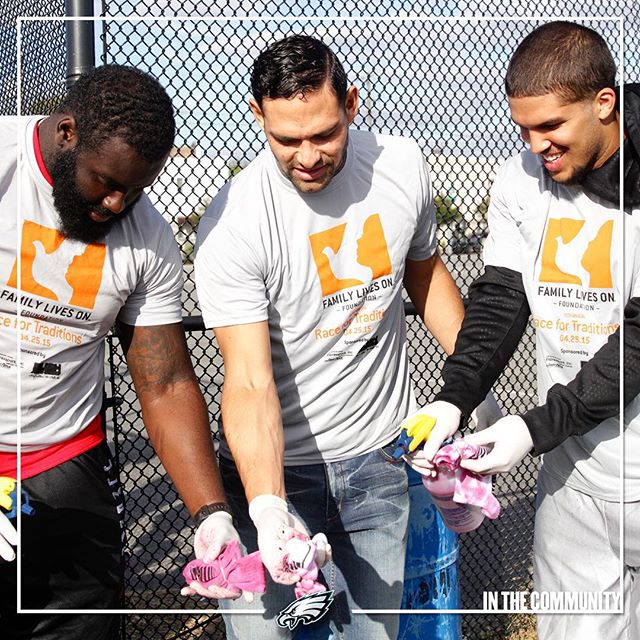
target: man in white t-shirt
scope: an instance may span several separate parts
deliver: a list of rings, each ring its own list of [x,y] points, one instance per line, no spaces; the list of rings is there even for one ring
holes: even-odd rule
[[[0,324],[0,475],[20,479],[35,513],[21,517],[21,606],[29,610],[87,610],[120,608],[123,583],[122,542],[123,500],[100,418],[104,384],[104,337],[116,324],[152,443],[191,513],[201,523],[194,538],[196,555],[214,557],[225,543],[237,537],[219,478],[205,404],[190,362],[181,321],[182,262],[170,229],[143,193],[162,169],[173,143],[175,127],[171,101],[156,79],[136,69],[111,64],[81,76],[56,112],[48,117],[0,118]],[[16,615],[16,562],[0,563],[0,636],[11,639],[113,639],[119,634],[117,615]],[[213,590],[203,594],[216,597],[236,597],[239,593]],[[6,515],[1,515],[0,535],[11,536]],[[12,561],[14,552],[5,546],[3,556]],[[19,445],[21,453],[19,474],[15,455]]]
[[[327,616],[335,638],[396,638],[399,616],[352,613],[358,609],[398,609],[401,603],[408,508],[406,471],[384,459],[380,450],[398,435],[400,423],[415,405],[408,365],[402,290],[403,284],[430,331],[449,353],[463,314],[459,293],[436,251],[436,224],[429,178],[421,151],[411,140],[348,129],[357,112],[357,88],[348,86],[344,70],[333,52],[316,39],[298,34],[272,44],[260,54],[253,65],[251,109],[270,146],[219,192],[199,224],[195,282],[206,326],[214,329],[225,363],[222,409],[221,473],[246,549],[259,549],[274,581],[260,603],[264,615],[225,615],[228,638],[278,638],[292,635],[275,623],[277,615],[293,598],[292,577],[283,565],[283,541],[295,528],[307,535],[325,533],[334,555],[323,571],[324,581],[336,598]],[[238,610],[238,602],[224,609]]]
[[[629,85],[624,92],[624,127],[618,110],[619,94],[614,90],[615,64],[603,39],[589,28],[565,22],[543,24],[523,40],[512,57],[505,81],[512,118],[530,148],[505,163],[494,180],[488,217],[490,231],[484,251],[485,273],[470,289],[470,301],[454,352],[443,368],[444,385],[435,402],[422,409],[440,420],[428,442],[413,463],[426,474],[432,471],[431,460],[442,440],[456,430],[455,416],[465,412],[491,386],[507,362],[524,331],[530,315],[536,331],[538,389],[542,405],[519,416],[507,416],[486,430],[466,437],[467,442],[492,445],[492,452],[480,460],[465,462],[463,466],[480,473],[507,472],[531,450],[544,456],[539,475],[534,547],[534,576],[536,592],[559,592],[557,609],[599,609],[612,612],[621,609],[620,590],[624,591],[625,615],[538,615],[538,632],[541,639],[637,638],[640,633],[640,415],[640,111],[640,85]],[[624,309],[625,346],[624,491],[621,495],[620,352],[621,305]],[[620,132],[624,133],[624,211],[620,210]],[[624,503],[625,527],[624,548],[620,547],[621,499]]]

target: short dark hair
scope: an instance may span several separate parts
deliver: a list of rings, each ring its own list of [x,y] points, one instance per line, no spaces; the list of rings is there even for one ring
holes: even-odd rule
[[[568,102],[576,102],[592,97],[602,89],[615,86],[616,67],[609,49],[603,38],[593,30],[575,23],[558,21],[542,25],[529,34],[518,46],[509,63],[505,81],[506,94],[513,98],[537,96],[553,93],[558,95]]]
[[[260,107],[264,98],[290,98],[300,93],[304,95],[319,90],[328,79],[339,101],[343,105],[347,94],[347,78],[343,66],[332,51],[321,40],[302,34],[296,34],[273,43],[260,53],[254,63],[251,76],[251,87],[254,98]]]
[[[74,116],[76,123],[79,149],[98,149],[108,138],[119,137],[147,161],[156,161],[167,155],[172,148],[175,134],[175,122],[172,103],[165,90],[154,77],[136,68],[119,65],[103,65],[80,76],[56,111]]]

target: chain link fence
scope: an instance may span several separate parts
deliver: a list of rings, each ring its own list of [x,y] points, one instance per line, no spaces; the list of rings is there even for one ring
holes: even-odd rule
[[[550,18],[592,15],[584,23],[602,33],[618,60],[620,22],[596,17],[625,16],[625,78],[630,81],[640,78],[640,9],[636,0],[544,2],[512,1],[508,11],[513,20],[491,19],[505,12],[502,3],[493,1],[391,2],[385,8],[351,1],[282,3],[221,0],[213,7],[209,3],[108,1],[102,5],[102,16],[148,16],[191,15],[193,19],[104,21],[99,63],[128,63],[153,73],[167,89],[176,107],[179,127],[176,148],[150,195],[172,226],[183,253],[185,277],[184,306],[190,353],[215,425],[219,412],[219,392],[223,376],[222,363],[213,336],[201,328],[193,279],[192,254],[199,217],[219,188],[257,155],[265,143],[248,110],[249,74],[253,59],[271,41],[299,31],[316,36],[332,47],[343,61],[350,82],[359,87],[362,108],[353,126],[415,138],[427,157],[434,188],[441,252],[463,293],[482,270],[481,247],[485,236],[489,187],[499,164],[524,147],[509,116],[502,85],[508,59],[518,42],[542,20],[524,19],[536,12]],[[179,596],[180,568],[190,559],[192,531],[188,516],[151,447],[141,422],[139,406],[116,338],[109,339],[107,370],[108,424],[125,492],[128,560],[125,607],[133,609],[197,609],[208,604]],[[526,458],[512,475],[498,477],[495,489],[504,510],[498,520],[460,537],[459,574],[463,609],[481,609],[483,591],[528,590],[531,586],[531,552],[537,462]],[[25,24],[23,40],[23,112],[48,112],[64,88],[64,27],[58,22]],[[122,638],[225,638],[220,617],[202,614],[129,615],[123,618]],[[506,414],[522,411],[536,404],[533,332],[529,330],[493,391]],[[417,318],[408,315],[409,352],[419,403],[428,402],[439,387],[442,352]],[[15,61],[15,43],[10,45],[13,15],[40,15],[43,3],[13,0],[0,29],[2,68],[2,114],[15,112],[15,92],[6,98],[16,81],[3,71]],[[531,620],[499,615],[463,616],[463,634],[471,640],[514,638]],[[237,18],[248,13],[262,18]]]
[[[61,100],[65,93],[66,57],[64,24],[60,21],[38,21],[30,24],[28,28],[22,32],[21,53],[22,68],[21,105],[22,113],[50,113]],[[16,21],[19,16],[30,17],[64,16],[64,0],[3,0],[0,10],[0,115],[11,115],[17,113],[17,36]]]

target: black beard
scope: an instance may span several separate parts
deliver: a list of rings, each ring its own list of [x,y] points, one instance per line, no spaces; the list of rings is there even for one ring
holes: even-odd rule
[[[564,183],[570,185],[575,185],[582,184],[587,175],[593,170],[593,166],[594,162],[588,165],[577,170],[570,178],[570,179]]]
[[[121,213],[115,215],[100,205],[89,201],[80,194],[76,184],[76,177],[78,150],[75,148],[69,151],[61,152],[55,159],[50,172],[53,184],[53,192],[54,204],[59,216],[61,231],[67,238],[89,244],[95,243],[103,240],[113,226],[132,210],[133,203],[125,208]],[[90,218],[91,211],[102,215],[113,216],[104,222],[96,222]]]
[[[565,184],[574,185],[582,185],[587,176],[593,171],[599,155],[599,149],[594,149],[587,163],[582,167],[575,172]]]

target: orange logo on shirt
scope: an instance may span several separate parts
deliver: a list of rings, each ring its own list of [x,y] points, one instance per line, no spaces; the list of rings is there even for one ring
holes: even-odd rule
[[[542,267],[539,278],[541,282],[565,283],[588,286],[592,288],[613,288],[613,281],[611,271],[611,250],[613,231],[613,220],[605,221],[591,240],[581,252],[576,255],[574,247],[577,248],[587,240],[580,237],[585,221],[568,218],[549,219],[542,251]],[[584,277],[580,276],[581,266],[584,271]]]
[[[361,236],[356,240],[355,259],[348,254],[353,252],[354,247],[343,244],[347,223],[341,224],[326,230],[309,236],[313,256],[318,272],[324,297],[346,288],[362,285],[366,282],[393,273],[387,246],[379,214],[373,214],[365,220]]]
[[[76,252],[59,251],[66,238],[58,230],[42,226],[30,221],[24,221],[22,229],[21,252],[21,291],[67,304],[89,309],[93,309],[102,278],[102,274],[106,253],[105,244],[73,244],[78,247]],[[17,272],[18,268],[16,259],[7,285],[17,289]],[[59,275],[62,270],[66,276],[61,280]]]

